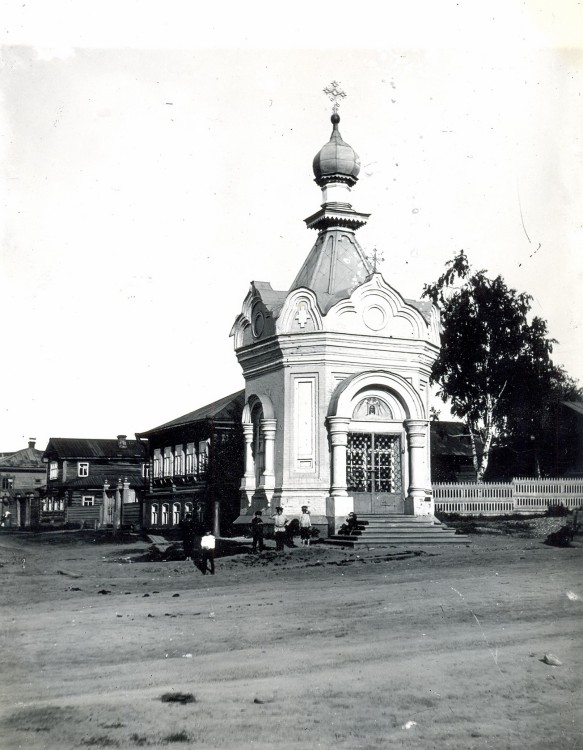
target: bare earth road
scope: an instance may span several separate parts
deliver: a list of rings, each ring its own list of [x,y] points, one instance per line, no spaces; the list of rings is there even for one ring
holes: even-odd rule
[[[566,549],[544,546],[541,538],[482,535],[460,544],[420,548],[390,547],[355,551],[315,546],[256,557],[244,554],[217,560],[217,576],[204,576],[189,562],[135,562],[148,546],[143,543],[121,545],[81,543],[75,534],[49,545],[21,536],[1,536],[2,617],[0,749],[63,750],[91,747],[183,747],[222,749],[402,748],[429,749],[514,748],[572,750],[583,748],[583,542]],[[192,693],[193,702],[161,702],[165,693]],[[562,662],[555,667],[541,660],[549,652]]]

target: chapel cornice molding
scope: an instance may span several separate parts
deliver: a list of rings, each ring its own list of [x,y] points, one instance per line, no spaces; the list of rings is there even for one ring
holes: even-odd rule
[[[371,215],[355,211],[349,204],[333,203],[327,203],[322,206],[320,210],[304,220],[308,229],[314,229],[320,232],[335,228],[339,228],[355,230],[365,225]]]

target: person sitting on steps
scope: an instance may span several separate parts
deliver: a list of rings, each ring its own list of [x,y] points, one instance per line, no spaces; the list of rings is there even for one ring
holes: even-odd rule
[[[338,531],[338,534],[341,535],[349,536],[354,534],[358,528],[358,522],[356,514],[354,512],[350,512],[347,517],[345,522]]]

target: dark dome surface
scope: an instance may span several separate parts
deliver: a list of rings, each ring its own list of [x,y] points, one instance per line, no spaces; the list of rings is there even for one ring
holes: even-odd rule
[[[340,118],[337,114],[333,114],[331,118],[333,129],[329,142],[325,144],[314,158],[313,163],[313,169],[316,181],[321,186],[334,181],[340,181],[345,182],[352,186],[356,183],[360,169],[360,160],[353,148],[343,140],[338,129]]]

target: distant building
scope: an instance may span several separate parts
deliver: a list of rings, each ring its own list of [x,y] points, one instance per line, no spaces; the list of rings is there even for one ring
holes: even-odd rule
[[[138,440],[128,440],[126,435],[120,435],[115,439],[51,438],[43,455],[46,466],[46,493],[42,501],[41,512],[41,522],[51,524],[76,523],[94,526],[112,526],[116,519],[122,523],[137,523],[140,515],[140,503],[145,485],[146,445]]]
[[[2,503],[2,515],[9,514],[6,523],[7,527],[27,528],[38,524],[39,516],[39,503],[40,493],[45,483],[45,467],[42,460],[43,452],[35,448],[35,438],[30,438],[27,448],[11,453],[2,453],[0,460],[0,495]]]
[[[447,421],[430,421],[431,468],[431,482],[476,482],[476,473],[473,463],[473,457],[471,439],[466,426],[463,422]],[[482,446],[481,440],[477,438],[479,451]]]
[[[148,431],[135,434],[138,439],[148,441],[149,467],[148,489],[145,498],[142,522],[144,527],[165,529],[177,527],[187,512],[193,513],[199,525],[212,527],[219,532],[219,520],[225,531],[239,513],[239,488],[243,465],[244,449],[241,422],[245,391],[239,391]]]

